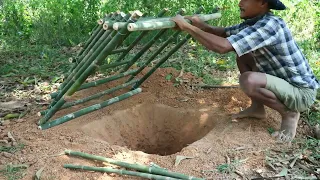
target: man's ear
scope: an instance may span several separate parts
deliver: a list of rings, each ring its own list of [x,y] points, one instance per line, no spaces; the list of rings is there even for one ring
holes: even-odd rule
[[[261,3],[263,4],[261,4],[263,8],[265,7],[269,8],[269,4],[268,0],[261,0]]]

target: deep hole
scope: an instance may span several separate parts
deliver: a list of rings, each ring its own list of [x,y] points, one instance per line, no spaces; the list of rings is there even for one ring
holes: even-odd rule
[[[116,112],[113,116],[107,116],[97,121],[91,122],[82,128],[84,132],[91,136],[108,142],[115,145],[126,146],[131,149],[134,150],[142,151],[149,154],[170,155],[181,151],[183,148],[205,136],[214,126],[214,119],[220,119],[217,116],[212,114],[212,110],[202,110],[190,110],[180,109],[158,104],[154,105],[147,104],[143,104],[130,109]]]

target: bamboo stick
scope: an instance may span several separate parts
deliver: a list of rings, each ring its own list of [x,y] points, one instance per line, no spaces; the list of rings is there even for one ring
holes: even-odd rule
[[[116,61],[116,62],[120,62],[128,53],[130,50],[140,42],[143,37],[149,33],[148,31],[145,31],[141,33],[134,41],[135,42],[133,42],[127,47],[126,51],[125,51],[120,55]],[[158,17],[162,17],[168,10],[167,8],[163,9],[157,16]],[[185,12],[181,10],[179,12],[180,14]]]
[[[96,57],[91,56],[86,62],[85,61],[79,71],[78,72],[77,67],[71,74],[68,78],[71,77],[64,87],[62,89],[59,94],[55,97],[55,99],[50,105],[50,109],[47,114],[40,119],[39,122],[40,125],[48,121],[57,110],[58,112],[59,108],[64,104],[60,103],[56,106],[57,102],[63,102],[64,100],[59,101],[61,100],[60,99],[65,96],[68,91],[72,93],[68,95],[73,94],[81,85],[85,80],[94,70],[97,66],[97,63],[105,59],[109,52],[115,47],[117,42],[121,37],[122,33],[124,33],[129,32],[125,29],[124,28],[120,34],[115,31],[112,32],[105,41],[107,45],[103,44],[99,46],[98,51],[102,52]],[[134,18],[135,18],[141,14],[140,12],[136,12],[133,14],[129,14],[123,19],[128,19],[128,24]],[[116,34],[117,33],[116,38],[113,38],[110,42],[110,40],[113,36],[113,34]],[[78,84],[73,84],[76,82]],[[54,108],[52,107],[57,106]]]
[[[127,50],[127,47],[119,49],[117,49],[112,51],[110,54],[116,54],[124,52]]]
[[[83,65],[90,62],[90,58],[92,62],[92,54],[93,54],[102,50],[105,45],[111,40],[112,31],[106,31],[103,36],[99,39],[98,43],[95,43],[95,44],[89,51],[82,54],[83,55],[77,58],[81,61],[80,62],[72,71],[63,83],[60,85],[59,90],[62,90],[69,82],[74,76],[77,72],[81,71],[82,72],[80,69],[82,68],[83,70]],[[94,39],[93,41],[95,41]],[[106,38],[107,37],[109,38]]]
[[[100,161],[126,168],[148,173],[166,176],[175,178],[191,180],[203,180],[200,178],[198,178],[182,174],[181,173],[171,172],[167,170],[161,168],[155,167],[146,166],[137,164],[133,164],[124,162],[118,161],[100,156],[93,155],[81,152],[73,151],[69,150],[65,150],[65,154],[75,156],[81,157],[86,159]]]
[[[110,68],[117,67],[122,65],[127,64],[131,61],[129,60],[126,61],[116,62],[115,63],[107,64],[100,66],[99,65],[99,70],[109,69]]]
[[[131,76],[127,81],[128,82],[130,81],[146,67],[150,64],[155,57],[162,52],[162,50],[166,48],[170,43],[173,40],[182,32],[180,31],[178,31],[175,33],[167,39],[157,51],[153,53],[143,65],[139,67],[139,69],[133,74]]]
[[[99,65],[109,54],[117,45],[123,41],[122,35],[123,36],[124,36],[130,32],[128,30],[124,28],[119,31],[118,32],[116,35],[108,44],[103,50],[102,53],[97,56],[97,57],[87,69],[81,75],[75,82],[67,92],[67,96],[71,96],[73,93],[77,91],[77,90],[85,80],[90,74],[91,73],[95,71],[95,70]],[[129,24],[133,19],[138,18],[142,16],[142,13],[139,11],[135,11],[135,12],[130,18],[128,21]]]
[[[124,88],[137,82],[138,82],[138,79],[136,79],[131,81],[120,85],[113,88],[109,89],[106,90],[93,95],[87,97],[82,99],[77,100],[73,102],[66,103],[58,110],[64,109],[80,104],[90,101],[94,99],[96,99],[105,95],[112,93],[116,91]],[[50,110],[46,110],[38,113],[38,116],[44,115]]]
[[[138,88],[134,90],[123,94],[119,96],[113,98],[103,102],[102,103],[93,105],[80,110],[75,112],[59,118],[53,121],[49,122],[46,123],[39,126],[39,129],[44,130],[61,124],[69,121],[76,118],[94,111],[101,109],[110,105],[128,98],[141,92],[143,90],[140,88]]]
[[[95,58],[104,48],[110,41],[112,38],[116,33],[115,31],[106,31],[102,38],[101,37],[99,42],[98,40],[99,43],[96,43],[83,59],[81,61],[77,67],[73,70],[67,78],[60,86],[59,90],[62,90],[60,91],[64,93],[59,97],[58,95],[55,100],[58,101],[66,91],[65,89],[63,92],[63,89],[67,86],[72,86],[69,84],[72,79],[74,79],[78,78],[87,67],[88,66],[90,65]],[[127,17],[126,17],[121,20],[125,20],[128,19],[130,15],[128,13]],[[53,106],[54,105],[54,101],[53,103],[49,106]],[[100,41],[102,40],[103,42]]]
[[[131,71],[126,71],[126,72],[111,76],[106,78],[91,82],[81,85],[82,86],[78,89],[81,90],[86,89],[91,87],[95,87],[102,84],[119,79],[124,77],[130,75],[134,74],[137,70],[129,70]],[[55,98],[58,94],[60,92],[55,92],[51,94],[50,95],[51,99]]]
[[[184,39],[180,42],[171,50],[162,58],[161,59],[158,64],[157,64],[146,74],[141,78],[139,82],[134,85],[133,89],[137,88],[147,79],[152,75],[150,74],[153,74],[156,70],[158,68],[173,54],[184,44],[192,37],[189,33]]]
[[[96,26],[95,26],[93,30],[90,34],[90,38],[86,41],[84,46],[78,54],[78,57],[82,55],[82,54],[94,38],[96,36],[100,29],[102,25],[98,22]],[[105,20],[106,20],[110,19],[113,15],[113,13],[109,13],[111,14],[107,14],[105,18]]]
[[[98,167],[84,166],[76,165],[66,164],[65,163],[64,168],[73,169],[78,169],[90,171],[104,172],[108,173],[112,173],[120,175],[126,175],[140,177],[148,179],[166,180],[177,180],[179,179],[167,177],[163,176],[150,174],[146,173],[137,172],[133,171],[121,170],[110,168]]]
[[[127,26],[129,31],[141,31],[152,30],[163,29],[167,29],[176,27],[176,23],[173,21],[169,19],[169,20],[150,21],[138,21],[134,23],[131,23]],[[207,21],[219,18],[221,17],[221,13],[215,13],[213,14],[199,15],[199,18],[203,21]],[[189,23],[191,23],[191,21],[187,19],[184,19]]]

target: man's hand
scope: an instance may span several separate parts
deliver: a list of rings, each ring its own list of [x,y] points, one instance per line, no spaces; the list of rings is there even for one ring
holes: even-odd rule
[[[176,16],[170,19],[175,22],[177,26],[175,29],[185,30],[185,29],[188,24],[185,20],[183,16],[179,15]]]
[[[203,29],[205,24],[197,15],[193,16],[186,16],[185,19],[187,19],[191,21],[193,26],[195,26],[201,29]]]

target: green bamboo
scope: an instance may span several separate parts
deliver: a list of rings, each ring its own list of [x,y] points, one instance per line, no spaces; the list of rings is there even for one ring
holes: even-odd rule
[[[90,171],[104,172],[108,173],[112,173],[120,175],[126,175],[140,177],[148,179],[166,180],[177,180],[179,179],[167,177],[165,176],[155,175],[146,173],[142,173],[133,171],[121,170],[110,168],[98,167],[84,166],[76,165],[66,164],[65,163],[64,168],[73,169],[78,169]]]
[[[76,59],[80,60],[79,64],[73,69],[65,81],[60,85],[59,90],[63,89],[69,82],[74,76],[77,72],[78,73],[85,63],[89,63],[91,58],[91,62],[92,60],[92,54],[94,57],[94,54],[99,52],[103,47],[102,45],[106,45],[111,39],[112,31],[105,31],[101,38],[99,40],[89,51],[90,52],[82,53],[82,56],[81,56]],[[97,39],[93,40],[94,41]],[[110,35],[110,39],[109,37]],[[106,38],[107,37],[109,38]]]
[[[130,75],[134,74],[137,70],[129,70],[131,71],[126,71],[126,72],[111,76],[106,78],[91,82],[81,85],[82,86],[78,89],[81,90],[86,89],[91,87],[95,87],[102,84],[119,79],[124,77]],[[50,95],[51,99],[55,98],[59,93],[60,92],[55,92],[51,94]],[[42,113],[41,115],[43,115]]]
[[[167,170],[161,168],[155,167],[146,166],[137,164],[133,164],[124,162],[118,161],[100,156],[93,155],[81,152],[68,150],[65,150],[65,154],[75,156],[81,157],[86,159],[100,161],[126,168],[148,173],[166,176],[175,178],[191,180],[203,180],[200,178],[198,178],[182,174],[181,173],[171,172]]]
[[[122,36],[124,36],[130,32],[128,30],[124,28],[119,31],[118,32],[115,36],[108,44],[98,56],[91,64],[81,75],[75,82],[67,92],[67,96],[71,96],[73,93],[77,91],[77,90],[85,80],[91,73],[95,71],[96,68],[100,66],[101,61],[103,61],[116,46],[124,40]],[[129,18],[128,23],[129,24],[133,19],[137,17],[141,17],[142,13],[138,11],[135,11],[138,13],[135,13]]]
[[[78,57],[82,55],[82,54],[88,46],[92,41],[99,31],[100,28],[98,28],[102,26],[102,24],[97,23],[97,24],[93,29],[93,30],[90,34],[90,38],[86,41],[84,46],[78,54]],[[106,16],[104,20],[107,20],[111,18],[113,14],[111,13],[107,15]]]
[[[80,70],[75,69],[68,78],[72,77],[62,89],[55,99],[50,105],[50,109],[47,114],[40,119],[39,122],[40,125],[48,121],[56,111],[60,110],[59,109],[63,104],[60,103],[57,107],[56,104],[56,103],[60,101],[61,98],[65,96],[65,94],[71,91],[73,93],[77,90],[89,75],[93,72],[97,65],[97,63],[105,59],[109,52],[114,48],[116,43],[122,37],[118,37],[129,32],[125,29],[123,29],[120,33],[115,31],[114,32],[110,34],[106,40],[108,44],[105,47],[105,44],[101,44],[98,49],[98,51],[102,53],[100,53],[97,58],[91,56],[91,58],[86,61],[80,69]],[[138,13],[131,14],[133,15],[129,14],[123,19],[128,19],[128,24],[135,17],[140,15],[139,11]],[[109,42],[109,41],[113,36],[113,34],[117,34],[116,33],[118,34]],[[55,108],[52,107],[56,106]]]
[[[66,103],[58,110],[64,109],[80,104],[90,101],[94,99],[96,99],[103,96],[114,92],[120,89],[122,89],[139,81],[136,79],[131,81],[120,85],[115,87],[98,93],[87,97],[82,99],[77,100],[73,102]],[[38,113],[38,115],[44,115],[50,110],[46,110]]]
[[[182,32],[180,31],[178,31],[175,33],[167,39],[157,51],[150,56],[146,62],[144,62],[144,64],[140,67],[139,68],[136,72],[131,75],[131,76],[127,81],[127,82],[130,81],[146,67],[150,64],[155,57],[162,52],[162,50],[166,48],[169,44],[173,40]]]
[[[141,92],[143,90],[140,88],[138,88],[134,90],[123,94],[119,96],[112,98],[99,104],[96,104],[85,108],[75,112],[59,118],[53,121],[49,122],[46,123],[39,126],[39,129],[44,130],[61,124],[69,121],[76,118],[94,111],[101,109],[110,105],[128,98]]]
[[[133,47],[137,45],[141,40],[141,39],[150,32],[147,31],[145,31],[141,33],[129,46],[130,47],[127,47],[126,51],[121,54],[116,61],[116,62],[120,62],[129,52],[130,51],[131,51]],[[169,9],[164,9],[156,16],[158,17],[162,17],[168,10]],[[185,12],[183,9],[180,9],[178,13],[176,14],[181,14]],[[164,32],[158,37],[159,38]],[[133,64],[129,63],[132,64],[128,67],[132,67],[130,66]],[[153,41],[151,45],[154,43]],[[124,72],[123,70],[122,72]]]
[[[159,31],[145,46],[136,54],[126,66],[120,71],[121,73],[127,71],[134,63],[138,61],[141,56],[158,40],[168,29],[163,29]],[[178,14],[183,14],[185,12],[184,9],[180,9],[177,13]],[[117,61],[119,61],[122,59],[118,58]]]
[[[70,74],[67,78],[60,86],[59,90],[63,91],[64,88],[69,84],[72,79],[75,79],[79,77],[86,68],[86,67],[90,65],[94,59],[103,49],[110,41],[112,38],[116,33],[115,31],[106,31],[102,38],[100,38],[100,41],[98,41],[81,61],[78,65]],[[57,101],[61,98],[63,94],[62,93],[60,97],[55,99]],[[127,20],[125,19],[129,18],[129,14],[128,16],[122,19],[123,20]],[[53,106],[54,104],[54,103],[50,105]],[[64,93],[67,91],[65,90],[64,89],[65,92]]]
[[[184,39],[180,42],[171,50],[162,58],[161,59],[149,72],[142,77],[138,83],[134,85],[133,89],[137,88],[147,79],[152,75],[150,74],[153,74],[156,70],[158,68],[173,54],[184,44],[192,37],[189,33]]]
[[[103,70],[108,69],[115,67],[121,66],[122,65],[127,64],[131,61],[129,60],[126,61],[116,62],[115,63],[107,64],[100,66],[99,65],[99,70]]]
[[[99,32],[96,36],[88,46],[84,52],[82,56],[79,57],[79,59],[85,58],[84,57],[91,49],[92,48],[97,44],[99,44],[99,42],[98,42],[100,39],[105,40],[102,38],[107,38],[105,37],[101,38],[102,35],[108,34],[112,31],[106,31],[103,29],[103,25],[101,25],[101,28]],[[114,20],[122,19],[123,17],[123,15],[119,15],[109,20],[113,20],[116,19]]]
[[[131,23],[127,26],[129,31],[143,31],[150,30],[167,29],[176,27],[176,23],[173,21],[169,19],[168,20],[150,21],[138,21],[134,23]],[[199,15],[199,18],[203,21],[207,21],[219,18],[221,17],[221,13],[215,13],[213,14],[205,14]],[[187,19],[185,20],[189,23],[191,23],[191,21]]]
[[[124,52],[127,50],[127,47],[119,49],[117,49],[113,50],[110,54],[116,54]]]

